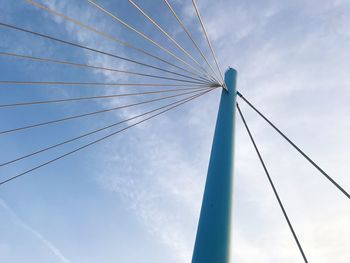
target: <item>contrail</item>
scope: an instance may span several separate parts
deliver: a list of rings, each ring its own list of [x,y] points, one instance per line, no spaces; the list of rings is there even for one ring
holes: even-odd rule
[[[71,263],[71,261],[66,258],[62,253],[54,244],[49,241],[41,234],[36,230],[31,227],[22,221],[16,214],[7,204],[4,200],[0,198],[0,207],[3,207],[8,213],[12,219],[15,224],[24,229],[30,233],[40,241],[42,242],[44,246],[48,248],[53,254],[56,257],[62,262],[65,263]]]

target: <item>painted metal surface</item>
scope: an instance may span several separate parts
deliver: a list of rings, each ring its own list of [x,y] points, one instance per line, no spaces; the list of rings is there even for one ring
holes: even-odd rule
[[[230,248],[231,218],[233,185],[234,159],[235,106],[236,102],[236,80],[237,74],[236,70],[230,68],[225,74],[225,82],[227,89],[222,89],[221,99],[217,119],[206,182],[197,233],[193,255],[192,259],[192,263],[228,263],[230,260]]]

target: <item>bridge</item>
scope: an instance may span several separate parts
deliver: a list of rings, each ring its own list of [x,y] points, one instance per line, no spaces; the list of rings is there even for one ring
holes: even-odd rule
[[[241,142],[235,140],[235,130],[239,120],[244,128],[264,174],[281,213],[281,217],[295,244],[294,248],[300,255],[300,262],[308,262],[308,252],[300,238],[302,234],[294,224],[275,181],[275,176],[265,160],[263,152],[245,115],[248,110],[268,126],[302,158],[319,174],[320,178],[330,184],[338,197],[348,201],[350,197],[348,190],[306,151],[273,121],[273,116],[269,116],[239,89],[240,71],[233,68],[222,70],[200,9],[195,0],[191,2],[194,14],[202,35],[200,40],[186,24],[185,19],[181,17],[171,1],[165,0],[161,1],[182,34],[181,38],[158,21],[156,13],[151,13],[144,8],[142,2],[127,0],[130,9],[135,9],[137,15],[146,20],[148,24],[156,29],[159,35],[154,35],[111,10],[111,3],[87,0],[84,4],[130,34],[130,37],[86,23],[78,17],[74,17],[45,3],[39,1],[25,0],[27,8],[48,18],[63,21],[76,30],[95,35],[105,42],[91,44],[62,37],[44,28],[36,28],[0,20],[0,26],[5,34],[16,34],[47,43],[58,46],[62,53],[71,50],[68,56],[60,58],[60,54],[48,55],[34,55],[23,47],[28,46],[30,41],[24,44],[21,51],[0,50],[0,59],[11,62],[23,63],[42,70],[41,79],[34,80],[27,76],[18,76],[14,74],[10,80],[3,74],[0,84],[2,89],[34,90],[30,96],[15,92],[1,101],[0,107],[3,112],[18,110],[25,111],[14,114],[15,122],[8,121],[0,131],[0,136],[7,138],[21,134],[35,133],[46,138],[39,148],[33,141],[33,150],[19,155],[1,160],[0,167],[5,172],[1,172],[0,187],[3,189],[20,181],[31,177],[44,168],[56,165],[54,169],[61,169],[60,162],[89,150],[114,138],[130,132],[137,127],[150,123],[216,92],[220,92],[220,100],[210,157],[192,259],[193,263],[232,262],[232,235],[235,231],[232,226],[232,218],[235,212],[233,205],[235,169],[235,146]],[[75,79],[75,73],[70,73],[76,69],[103,75],[105,80],[98,82]],[[45,77],[45,67],[56,66],[67,70],[66,76],[56,80],[50,80]],[[80,131],[77,135],[59,140],[50,136],[70,129]],[[85,52],[88,56],[101,58],[102,63],[80,61],[78,52]],[[43,119],[35,118],[29,121],[23,117],[26,112],[35,117],[35,109],[48,114]],[[88,122],[89,118],[94,118],[95,126],[87,131],[85,125],[75,124],[82,120]],[[108,51],[102,44],[107,42],[127,52]],[[77,89],[73,91],[67,91],[65,96],[55,96],[57,89]],[[54,111],[54,107],[62,107],[66,113],[61,115]],[[106,92],[85,92],[89,89],[103,90],[110,89]],[[99,110],[91,110],[91,102],[100,106]],[[40,158],[38,162],[23,163],[33,158]],[[110,66],[109,61],[117,61],[119,67]],[[99,119],[109,121],[106,125],[100,125]],[[166,43],[159,41],[159,36],[166,38]],[[145,128],[144,133],[146,139],[149,135]],[[76,106],[79,111],[69,109]],[[46,129],[51,129],[49,137]],[[182,44],[185,37],[187,45]]]

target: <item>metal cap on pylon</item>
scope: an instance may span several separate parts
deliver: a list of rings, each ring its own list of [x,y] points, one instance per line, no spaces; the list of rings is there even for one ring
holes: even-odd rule
[[[236,85],[237,74],[237,70],[233,68],[230,67],[226,70],[225,75],[225,79],[223,84],[223,88],[227,91],[230,92],[230,87],[235,87]],[[234,84],[232,85],[227,85],[227,83]],[[233,82],[235,83],[232,83]]]

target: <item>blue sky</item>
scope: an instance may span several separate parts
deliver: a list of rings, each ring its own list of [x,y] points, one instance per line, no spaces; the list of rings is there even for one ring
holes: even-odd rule
[[[179,109],[132,129],[109,140],[3,186],[0,190],[0,262],[29,262],[87,263],[92,262],[134,262],[171,263],[190,262],[220,94],[218,90]],[[350,190],[349,164],[350,96],[350,4],[349,0],[267,1],[197,1],[202,12],[222,68],[235,67],[239,73],[238,88],[308,153],[346,189]],[[243,109],[288,211],[310,262],[349,262],[350,224],[350,211],[348,201],[250,110],[242,104]],[[237,134],[233,235],[233,261],[241,263],[301,262],[300,256],[241,123],[237,121]],[[33,7],[25,1],[0,0],[1,21],[13,24],[129,57],[164,66],[157,62]],[[51,144],[109,124],[154,107],[149,105],[26,131],[0,136],[2,162]],[[160,73],[106,57],[68,47],[24,34],[0,28],[0,48],[2,52],[13,52],[151,73]],[[0,57],[1,80],[29,80],[103,82],[155,82],[148,79]],[[130,99],[125,99],[0,110],[0,130],[49,119],[131,103]],[[39,2],[111,34],[171,60],[169,56],[130,32],[83,0],[37,0]],[[0,88],[0,103],[28,100],[37,100],[111,94],[119,90],[115,88],[13,86]],[[183,55],[125,0],[100,2],[104,7],[142,30],[179,55]],[[162,0],[144,1],[136,1],[182,43],[188,50],[198,55]],[[190,1],[170,1],[209,57],[209,52]],[[1,177],[9,177],[93,139],[89,138],[0,170]],[[133,102],[147,98],[133,98]]]

